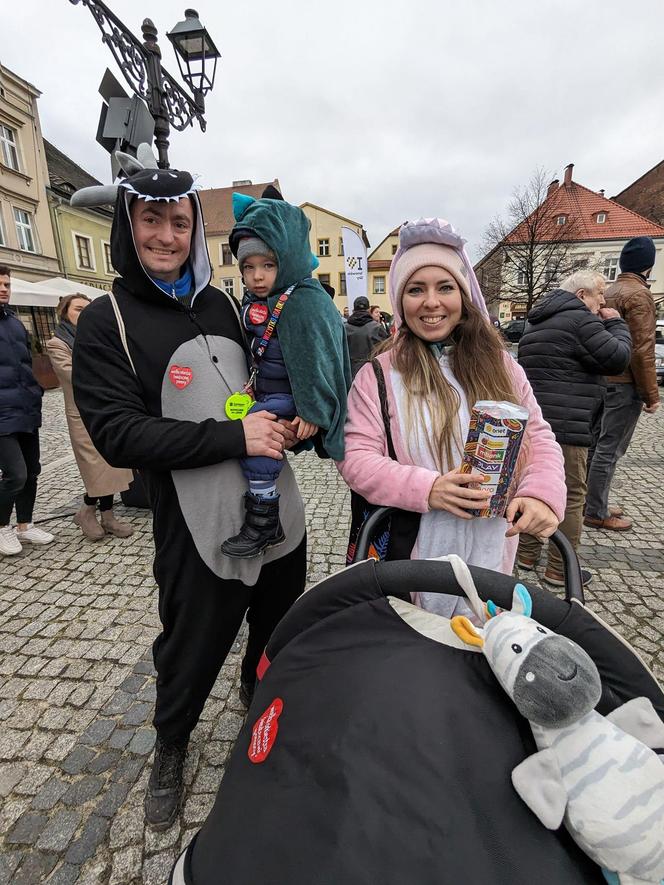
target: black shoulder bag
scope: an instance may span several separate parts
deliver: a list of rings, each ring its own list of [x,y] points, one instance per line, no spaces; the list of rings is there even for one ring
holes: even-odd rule
[[[397,510],[385,522],[379,523],[370,545],[368,557],[380,560],[396,560],[409,559],[418,533],[421,515],[415,511]],[[362,525],[372,512],[380,506],[369,502],[361,495],[351,490],[351,524],[345,564],[350,565],[354,560],[357,538]],[[389,410],[385,380],[381,365],[377,359],[370,361],[376,377],[382,417],[385,431],[389,457],[394,461],[398,461],[392,440]]]

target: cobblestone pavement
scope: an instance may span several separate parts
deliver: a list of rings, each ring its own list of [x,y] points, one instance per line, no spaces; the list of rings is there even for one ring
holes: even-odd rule
[[[68,442],[60,394],[56,390],[45,397],[41,477],[36,517],[57,535],[56,543],[0,561],[0,764],[0,883],[66,885],[163,884],[177,854],[188,843],[210,808],[243,717],[237,696],[242,635],[223,669],[192,738],[186,769],[187,792],[181,819],[168,831],[157,835],[144,827],[142,803],[154,738],[150,723],[155,689],[150,647],[158,629],[155,588],[151,572],[151,523],[143,511],[117,509],[136,530],[130,540],[108,539],[96,544],[84,541],[70,519],[82,490]],[[662,577],[664,570],[664,413],[642,419],[633,444],[617,475],[613,497],[635,521],[636,529],[624,535],[587,529],[580,552],[583,562],[596,573],[587,602],[634,645],[660,678],[664,677],[664,629]],[[348,520],[346,491],[333,466],[306,455],[293,459],[307,509],[310,546],[309,579],[312,583],[342,567]]]

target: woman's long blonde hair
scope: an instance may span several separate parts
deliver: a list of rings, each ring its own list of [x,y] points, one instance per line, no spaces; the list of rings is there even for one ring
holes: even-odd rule
[[[447,381],[429,344],[416,336],[403,322],[395,338],[386,342],[381,351],[393,350],[392,363],[401,376],[406,395],[405,402],[406,444],[413,447],[421,432],[427,425],[427,412],[430,416],[433,433],[426,435],[425,441],[437,467],[442,472],[453,469],[454,448],[463,450],[465,428],[460,427],[458,415],[460,404],[458,393]],[[450,336],[455,345],[451,350],[451,370],[465,394],[470,409],[478,400],[519,401],[511,374],[508,369],[503,341],[499,333],[462,290],[462,318]],[[411,448],[410,453],[413,458],[415,453]]]

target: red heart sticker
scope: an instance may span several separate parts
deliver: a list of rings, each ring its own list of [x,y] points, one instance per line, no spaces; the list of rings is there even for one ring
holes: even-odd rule
[[[251,762],[256,764],[264,762],[269,754],[276,739],[278,731],[278,720],[283,708],[283,701],[279,698],[275,698],[253,726],[250,744],[248,751],[248,756]]]
[[[255,325],[263,325],[267,320],[269,315],[268,306],[264,303],[261,302],[257,303],[253,303],[249,309],[249,320]]]
[[[177,365],[171,365],[169,372],[169,377],[172,384],[178,389],[182,389],[188,386],[193,379],[193,372],[191,368]]]

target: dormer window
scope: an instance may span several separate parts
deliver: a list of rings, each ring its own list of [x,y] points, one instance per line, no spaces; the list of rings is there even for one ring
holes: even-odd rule
[[[566,224],[567,220],[567,216],[565,215],[558,215],[556,218],[556,224],[560,226]]]
[[[598,212],[596,216],[596,222],[599,224],[603,224],[606,222],[606,218],[607,216],[605,212]]]

